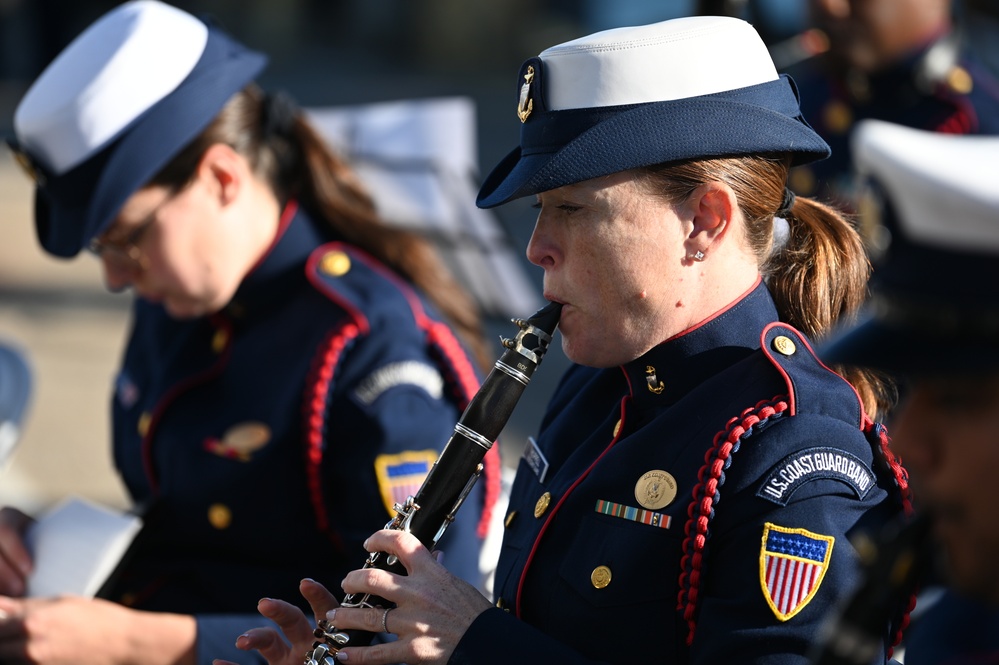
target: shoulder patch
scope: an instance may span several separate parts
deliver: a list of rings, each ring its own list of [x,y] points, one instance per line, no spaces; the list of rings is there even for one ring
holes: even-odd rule
[[[820,479],[831,479],[839,481],[851,487],[859,499],[863,499],[875,484],[875,475],[865,462],[851,453],[831,447],[813,447],[790,454],[778,462],[768,473],[756,492],[757,496],[783,506],[787,504],[794,492],[807,482]]]
[[[388,364],[379,368],[362,380],[354,392],[355,398],[361,403],[369,407],[384,393],[392,388],[403,385],[411,385],[422,389],[435,399],[440,399],[443,393],[444,380],[437,368],[423,362],[412,360]]]
[[[765,599],[779,621],[787,621],[801,611],[813,599],[828,569],[835,538],[814,533],[804,529],[783,527],[768,522],[764,526],[760,558],[760,578],[761,586]]]
[[[384,454],[376,457],[374,464],[381,497],[390,517],[397,513],[394,508],[395,503],[404,504],[407,498],[416,494],[438,457],[437,450],[424,450],[422,451],[406,451],[396,454]]]

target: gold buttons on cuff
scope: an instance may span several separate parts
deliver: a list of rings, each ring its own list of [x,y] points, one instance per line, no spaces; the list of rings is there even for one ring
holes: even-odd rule
[[[208,510],[208,519],[212,526],[220,530],[226,529],[231,524],[232,518],[232,512],[225,504],[212,504]]]
[[[551,501],[551,494],[548,492],[543,493],[537,501],[534,512],[534,517],[539,518],[546,513]]]
[[[517,515],[517,511],[514,510],[509,512],[504,521],[504,527],[509,528],[512,523]]]
[[[621,430],[622,426],[622,420],[620,419],[619,418],[615,424],[613,431],[613,437],[615,437],[616,438],[619,434]]]
[[[785,336],[778,336],[774,338],[772,345],[775,350],[785,356],[792,356],[796,351],[796,347],[793,341],[789,338]]]
[[[598,589],[602,589],[606,587],[610,584],[612,577],[612,573],[609,567],[602,565],[597,567],[592,571],[590,579],[594,588]]]

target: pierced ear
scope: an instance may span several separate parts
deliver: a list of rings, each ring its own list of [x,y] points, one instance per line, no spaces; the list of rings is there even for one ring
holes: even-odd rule
[[[232,148],[226,144],[216,143],[209,147],[202,156],[197,168],[197,175],[210,185],[211,191],[217,195],[222,205],[227,205],[236,199],[244,183],[245,175],[245,160]]]
[[[720,182],[709,182],[696,188],[686,201],[691,214],[692,228],[686,243],[689,256],[711,254],[711,249],[726,238],[733,217],[737,208],[735,194],[729,186]]]

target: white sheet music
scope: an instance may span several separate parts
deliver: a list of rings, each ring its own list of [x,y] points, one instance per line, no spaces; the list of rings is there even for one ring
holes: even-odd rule
[[[68,594],[92,597],[111,574],[140,528],[141,520],[136,516],[120,513],[78,497],[69,497],[41,516],[26,534],[26,543],[34,558],[34,569],[28,580],[27,596],[39,597]]]

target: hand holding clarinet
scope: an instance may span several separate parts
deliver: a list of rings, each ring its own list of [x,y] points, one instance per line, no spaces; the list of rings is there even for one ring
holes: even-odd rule
[[[481,461],[502,430],[546,352],[559,319],[561,305],[552,302],[526,320],[515,320],[520,330],[513,340],[504,340],[504,352],[457,423],[453,435],[418,492],[403,505],[396,505],[397,517],[364,543],[369,554],[363,568],[349,573],[341,585],[347,595],[341,604],[322,584],[305,579],[299,588],[312,607],[318,628],[314,629],[303,613],[290,603],[273,599],[261,599],[257,609],[281,629],[256,628],[237,638],[238,648],[259,651],[271,665],[328,665],[343,661],[362,663],[445,663],[466,630],[480,613],[493,606],[478,590],[446,571],[431,551],[449,525],[481,471]],[[382,632],[397,634],[397,641],[368,646],[373,636]]]

